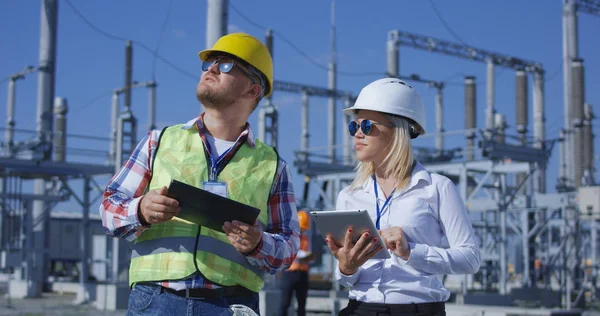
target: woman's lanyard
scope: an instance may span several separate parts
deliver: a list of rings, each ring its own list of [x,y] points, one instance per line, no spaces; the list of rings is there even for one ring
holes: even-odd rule
[[[389,195],[384,203],[383,207],[380,210],[379,206],[378,193],[377,182],[375,178],[374,179],[374,187],[376,199],[376,208],[377,212],[376,227],[378,231],[380,228],[380,220],[382,213],[383,212],[390,201],[396,189],[395,187],[392,192]]]

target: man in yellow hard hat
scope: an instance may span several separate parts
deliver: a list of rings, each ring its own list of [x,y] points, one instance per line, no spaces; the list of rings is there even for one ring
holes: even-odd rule
[[[278,315],[286,315],[291,303],[292,295],[295,293],[297,304],[297,316],[303,316],[306,314],[306,304],[309,282],[309,277],[308,272],[310,262],[314,259],[314,255],[311,250],[310,237],[306,234],[310,227],[310,219],[308,213],[303,210],[299,210],[298,217],[301,231],[300,238],[300,249],[295,260],[289,269],[282,273],[281,282],[282,298]]]
[[[249,315],[259,314],[258,292],[263,288],[263,273],[274,274],[289,267],[295,258],[300,242],[300,233],[293,189],[288,166],[275,150],[256,139],[247,120],[262,98],[271,94],[273,87],[273,61],[265,45],[248,34],[236,33],[222,36],[212,48],[199,52],[203,72],[196,91],[197,98],[204,107],[205,112],[185,123],[150,132],[138,145],[128,160],[107,185],[100,210],[106,232],[111,236],[132,241],[132,254],[129,275],[129,283],[132,289],[128,305],[128,315],[231,315],[238,310]],[[260,213],[254,225],[233,221],[224,223],[221,230],[214,230],[179,218],[179,202],[167,196],[167,186],[174,179],[260,209]]]

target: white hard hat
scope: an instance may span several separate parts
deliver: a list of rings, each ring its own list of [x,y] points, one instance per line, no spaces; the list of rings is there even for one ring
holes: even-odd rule
[[[374,111],[396,115],[408,118],[417,123],[421,128],[421,135],[425,134],[426,119],[425,118],[425,108],[421,98],[414,88],[405,82],[395,78],[383,78],[375,81],[369,84],[362,89],[356,101],[352,107],[344,109],[345,113],[349,114],[361,109]]]

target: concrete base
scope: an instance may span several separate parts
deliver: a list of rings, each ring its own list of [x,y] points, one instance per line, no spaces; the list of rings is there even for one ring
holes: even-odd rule
[[[18,280],[12,280],[8,282],[8,295],[12,298],[20,299],[25,298],[26,298],[28,294],[27,283],[26,281]]]
[[[481,292],[483,293],[468,293],[465,295],[456,295],[462,297],[462,303],[466,305],[475,304],[479,305],[502,306],[514,306],[513,298],[508,295],[503,295],[496,293]],[[457,298],[457,302],[461,302],[460,298]]]
[[[561,296],[559,292],[551,291],[546,292],[543,288],[515,288],[511,290],[510,295],[514,300],[515,304],[519,306],[544,307],[550,308],[559,307],[561,302]]]
[[[97,284],[96,287],[95,298],[92,303],[97,309],[102,310],[107,310],[111,311],[118,310],[123,310],[127,309],[129,298],[130,293],[130,289],[128,284],[120,284],[116,285],[112,284]]]
[[[259,292],[259,304],[260,314],[263,316],[279,316],[278,311],[281,299],[281,290],[265,290]]]
[[[76,295],[73,304],[77,305],[89,303],[99,310],[108,310],[113,311],[119,309],[127,309],[130,290],[128,284],[121,284],[117,285],[111,284],[86,283],[83,289],[79,283],[71,282],[54,282],[51,287],[51,291],[59,294],[68,293],[75,293]]]

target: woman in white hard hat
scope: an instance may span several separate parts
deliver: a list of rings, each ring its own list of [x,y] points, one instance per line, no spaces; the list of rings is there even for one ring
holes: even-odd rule
[[[356,243],[351,243],[351,226],[345,240],[335,240],[328,236],[326,243],[337,259],[336,278],[341,285],[350,288],[348,305],[339,315],[445,315],[445,304],[451,293],[444,287],[442,280],[445,274],[470,274],[478,271],[480,264],[480,252],[466,208],[454,184],[444,176],[428,172],[412,155],[411,140],[425,133],[425,116],[423,102],[414,88],[399,79],[385,78],[374,81],[362,89],[354,105],[344,111],[356,114],[357,120],[350,122],[349,131],[354,140],[358,162],[356,177],[351,185],[343,189],[338,196],[336,209],[367,209],[387,248],[379,251],[390,251],[391,259],[382,260],[376,259],[368,260],[375,254],[368,252],[374,241],[364,233]]]

